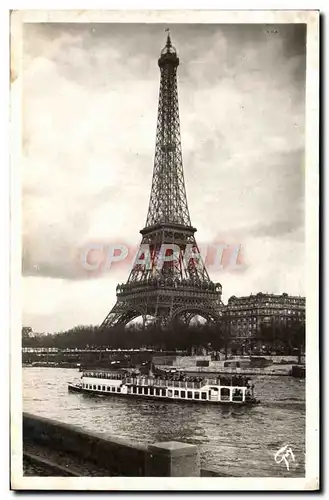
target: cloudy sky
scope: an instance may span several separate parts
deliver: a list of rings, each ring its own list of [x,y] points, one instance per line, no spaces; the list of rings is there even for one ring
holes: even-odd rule
[[[23,323],[38,331],[58,331],[80,324],[100,324],[114,303],[116,283],[126,281],[129,272],[128,263],[97,272],[86,271],[81,262],[81,253],[87,246],[120,243],[134,248],[140,241],[139,230],[145,225],[153,165],[159,83],[158,57],[165,40],[167,26],[158,24],[31,24],[24,27],[23,122]],[[303,25],[172,25],[171,34],[180,59],[178,77],[184,170],[190,214],[199,244],[223,242],[229,245],[241,244],[242,268],[208,269],[212,279],[222,282],[224,303],[232,295],[244,295],[261,291],[304,295],[304,154],[305,30]]]

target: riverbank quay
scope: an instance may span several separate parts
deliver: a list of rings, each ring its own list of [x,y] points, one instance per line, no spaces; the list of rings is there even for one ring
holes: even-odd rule
[[[260,368],[224,368],[216,370],[210,367],[188,367],[181,370],[193,376],[208,375],[214,375],[218,376],[223,375],[234,375],[238,374],[242,376],[290,376],[298,378],[305,378],[306,372],[305,365],[297,365],[287,364],[285,365],[273,365],[272,367]],[[60,363],[56,364],[48,363],[35,363],[33,364],[23,364],[23,368],[66,368],[78,370],[107,370],[111,367],[104,367],[97,364],[91,367],[81,367],[76,364]],[[163,369],[163,367],[157,366],[155,367],[159,369]]]
[[[67,368],[81,366],[96,366],[109,367],[115,365],[122,367],[134,366],[150,361],[154,351],[151,349],[125,349],[95,348],[69,348],[65,349],[57,348],[35,347],[22,347],[22,361],[25,366],[50,366],[54,367],[58,366]]]
[[[282,366],[278,365],[264,368],[223,368],[216,370],[214,368],[202,367],[190,367],[184,368],[184,372],[195,376],[203,374],[208,376],[213,375],[231,375],[252,376],[298,376],[303,370],[299,371],[294,368],[299,365],[287,365]],[[305,378],[305,367],[301,367],[304,369],[303,374],[300,378]]]
[[[184,477],[221,476],[216,472],[201,470],[199,451],[196,445],[172,441],[154,443],[149,445],[133,444],[126,441],[106,438],[98,433],[86,432],[78,427],[35,415],[23,413],[23,466],[25,475],[33,475],[33,470],[37,471],[35,475],[93,477],[126,476],[141,477]]]
[[[226,359],[224,357],[220,360],[213,359],[210,355],[198,355],[194,356],[162,355],[157,354],[152,357],[152,362],[156,369],[164,371],[179,372],[209,375],[224,375],[237,374],[247,376],[297,376],[300,372],[305,378],[305,363],[299,364],[300,360],[297,360],[295,356],[232,356]],[[294,366],[300,366],[302,370],[296,370]]]

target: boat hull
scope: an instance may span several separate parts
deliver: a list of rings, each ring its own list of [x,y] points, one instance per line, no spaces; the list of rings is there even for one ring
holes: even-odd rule
[[[116,393],[83,388],[82,386],[69,383],[68,386],[68,391],[71,392],[87,394],[92,396],[119,397],[125,397],[129,399],[152,400],[164,401],[169,402],[181,403],[204,404],[232,406],[252,406],[260,403],[260,401],[255,399],[246,401],[245,402],[239,401],[218,401],[204,400],[186,399],[170,397],[150,395],[144,395],[120,393]]]

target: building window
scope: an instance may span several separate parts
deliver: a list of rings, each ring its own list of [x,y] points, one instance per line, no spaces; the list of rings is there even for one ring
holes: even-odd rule
[[[181,398],[185,398],[186,396],[186,392],[187,391],[183,390],[181,392]]]
[[[192,399],[193,395],[192,396],[192,391],[188,391],[187,393],[187,397],[188,399]]]

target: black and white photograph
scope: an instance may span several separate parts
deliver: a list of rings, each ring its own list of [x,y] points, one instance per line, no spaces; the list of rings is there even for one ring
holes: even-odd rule
[[[12,267],[11,366],[11,483],[13,489],[96,490],[204,490],[315,490],[319,489],[318,274],[318,17],[318,11],[177,12],[15,11],[11,20],[11,114],[14,140],[11,152]]]

